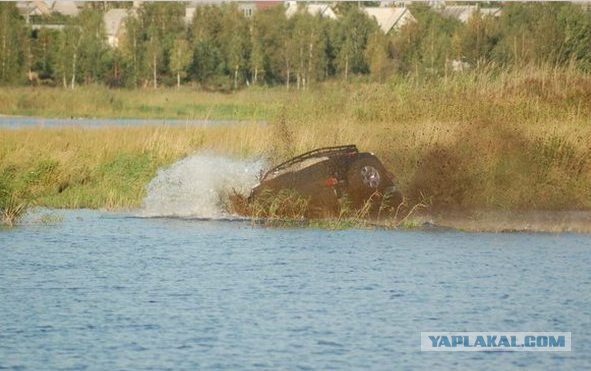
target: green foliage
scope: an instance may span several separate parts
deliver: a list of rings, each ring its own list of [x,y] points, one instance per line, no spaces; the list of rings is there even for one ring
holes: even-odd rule
[[[289,34],[289,24],[285,14],[283,6],[276,6],[255,13],[252,19],[252,24],[251,43],[252,47],[251,56],[251,78],[253,82],[263,81],[269,84],[280,84],[286,82],[287,65],[289,65],[289,54],[286,45]]]
[[[589,69],[591,58],[591,50],[588,45],[591,40],[591,13],[574,4],[563,3],[523,4],[514,3],[503,8],[503,12],[499,20],[499,40],[494,52],[494,56],[499,62],[507,64],[522,65],[530,63],[557,65],[573,62],[584,69]]]
[[[23,175],[18,167],[14,166],[7,166],[0,170],[0,224],[12,226],[20,220],[24,215],[29,207],[34,204],[36,196],[34,194],[34,187],[22,181]]]
[[[26,56],[26,48],[23,48],[24,42],[26,40],[24,22],[19,16],[15,3],[8,3],[2,2],[0,5],[0,83],[2,84],[19,82],[23,81],[23,62]]]
[[[371,20],[356,7],[348,7],[344,13],[341,20],[337,24],[333,32],[333,44],[336,51],[336,64],[337,70],[346,81],[350,73],[356,74],[369,72],[369,68],[364,54],[370,34],[377,31],[378,27],[376,22]]]
[[[79,73],[79,64],[81,40],[81,30],[77,25],[72,24],[66,26],[60,34],[56,56],[56,64],[55,68],[57,76],[61,82],[64,88],[70,86],[74,89]]]
[[[31,64],[31,70],[37,72],[39,77],[42,81],[52,78],[55,74],[57,59],[58,61],[58,48],[60,35],[60,31],[44,28],[41,29],[32,33],[31,38],[31,55],[32,59]]]
[[[571,66],[587,71],[591,71],[591,12],[579,5],[570,3],[508,3],[502,5],[500,16],[488,16],[477,10],[466,23],[445,15],[435,8],[415,3],[408,8],[416,20],[386,35],[355,3],[339,3],[334,7],[339,16],[336,20],[310,14],[303,5],[288,19],[283,5],[256,11],[252,17],[245,17],[235,3],[198,5],[191,24],[185,25],[183,2],[147,2],[127,13],[117,49],[107,46],[103,13],[111,4],[91,4],[75,17],[54,15],[32,18],[35,24],[57,24],[65,27],[58,29],[28,29],[14,3],[0,3],[0,84],[17,85],[26,83],[74,87],[79,84],[103,83],[109,86],[143,87],[197,82],[206,89],[233,90],[246,86],[266,84],[306,89],[317,82],[332,79],[348,80],[352,78],[384,82],[408,74],[422,79],[448,75],[461,61],[461,69],[472,68],[503,69],[530,65]]]
[[[110,51],[106,42],[105,26],[103,20],[103,14],[98,11],[94,11],[90,9],[84,9],[77,18],[77,23],[81,29],[80,42],[80,75],[81,79],[85,84],[89,84],[104,81],[110,57]]]
[[[221,22],[222,16],[222,8],[211,5],[204,5],[196,8],[192,23],[192,29],[191,33],[194,51],[194,59],[192,71],[197,81],[204,82],[216,75],[223,74],[223,60],[221,47],[219,42],[222,26]]]
[[[466,62],[474,66],[493,61],[494,55],[494,50],[500,37],[499,23],[493,16],[485,16],[478,12],[470,18],[465,26],[460,28],[454,33],[452,41],[454,55],[451,55],[454,59]]]
[[[443,16],[425,5],[415,5],[410,8],[417,21],[402,28],[400,32],[394,36],[394,46],[396,57],[399,62],[401,71],[417,73],[425,72],[429,74],[438,74],[445,70],[447,65],[448,60],[454,57],[452,54],[452,39],[455,32],[461,27],[461,23],[457,20]]]
[[[171,71],[177,75],[177,87],[180,87],[180,83],[181,77],[184,78],[187,74],[187,69],[191,62],[193,57],[193,53],[187,40],[182,38],[179,38],[175,40],[173,47],[171,51],[170,60]]]
[[[393,63],[389,53],[389,43],[386,35],[379,31],[374,31],[369,37],[365,51],[365,55],[371,75],[374,81],[383,82],[388,75],[392,73]]]

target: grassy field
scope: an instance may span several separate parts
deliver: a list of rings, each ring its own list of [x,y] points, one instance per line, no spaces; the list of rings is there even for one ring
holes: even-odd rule
[[[279,90],[254,89],[232,93],[209,93],[187,88],[150,90],[123,90],[111,89],[101,86],[84,86],[74,90],[48,87],[14,87],[0,89],[0,113],[6,115],[18,115],[48,117],[124,118],[213,119],[236,120],[258,120],[274,116],[278,108],[276,102],[285,100]]]
[[[0,206],[24,203],[56,207],[101,207],[114,208],[139,206],[144,195],[144,187],[158,169],[196,151],[206,150],[238,157],[263,155],[276,162],[314,147],[355,143],[360,149],[375,152],[398,177],[401,188],[411,202],[426,199],[433,210],[501,209],[506,210],[591,210],[591,76],[574,71],[533,68],[516,72],[482,71],[435,79],[406,78],[383,84],[324,84],[307,91],[259,88],[231,94],[204,93],[185,90],[114,91],[93,87],[73,91],[57,89],[0,89],[0,113],[57,116],[267,119],[269,124],[250,124],[204,128],[155,126],[135,127],[108,126],[90,129],[69,127],[53,128],[0,129]]]

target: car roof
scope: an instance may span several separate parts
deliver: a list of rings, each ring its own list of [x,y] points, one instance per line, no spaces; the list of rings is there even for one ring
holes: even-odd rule
[[[269,177],[287,169],[295,165],[310,159],[315,159],[336,157],[346,155],[353,155],[358,153],[357,145],[341,145],[343,146],[324,147],[309,151],[292,158],[276,166],[265,173],[261,180],[262,182]]]

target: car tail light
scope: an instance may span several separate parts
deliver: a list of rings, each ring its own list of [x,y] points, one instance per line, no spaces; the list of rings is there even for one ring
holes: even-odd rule
[[[328,187],[332,187],[336,185],[338,182],[338,181],[335,176],[330,176],[332,177],[329,177],[325,180],[324,185]]]

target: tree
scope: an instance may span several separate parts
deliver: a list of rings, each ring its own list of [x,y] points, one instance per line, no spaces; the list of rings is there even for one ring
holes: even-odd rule
[[[392,66],[392,62],[388,50],[389,49],[388,40],[385,34],[380,30],[371,34],[369,37],[365,54],[366,59],[369,66],[369,69],[372,79],[379,82],[383,82]]]
[[[505,64],[554,63],[558,60],[562,43],[564,37],[558,19],[563,4],[521,4],[513,3],[504,7],[500,20],[501,34],[501,39],[494,51],[495,57]]]
[[[60,31],[45,28],[32,32],[31,49],[32,58],[31,65],[31,72],[37,73],[38,77],[47,79],[54,78],[56,60],[57,56],[57,50],[59,49],[60,35]]]
[[[221,6],[211,5],[204,5],[196,8],[192,23],[190,35],[193,49],[193,63],[191,67],[192,73],[198,81],[204,82],[216,75],[222,73],[220,70],[222,65],[222,52],[219,44],[220,34],[222,26],[221,22],[223,13]]]
[[[270,84],[286,82],[284,66],[287,58],[286,46],[289,36],[289,28],[288,21],[285,15],[285,9],[281,5],[262,10],[255,13],[252,24],[252,48],[250,60],[251,73],[255,82],[259,80],[259,74],[262,74],[265,81]]]
[[[587,12],[582,12],[578,6],[570,4],[562,7],[558,15],[558,21],[562,29],[563,39],[561,43],[561,47],[557,62],[561,63],[576,62],[582,68],[587,71],[591,71],[591,38],[591,13]]]
[[[120,42],[119,50],[121,51],[123,67],[123,72],[125,84],[130,87],[137,87],[140,83],[141,78],[143,75],[143,66],[141,62],[144,58],[145,52],[143,45],[143,33],[142,26],[138,18],[130,14],[125,20],[125,32]]]
[[[184,4],[177,2],[151,2],[144,4],[139,14],[141,23],[143,25],[145,45],[147,56],[146,60],[149,66],[154,87],[157,87],[158,81],[161,77],[169,76],[171,72],[169,64],[169,58],[177,36],[185,32],[185,28],[183,18],[185,13]]]
[[[109,56],[109,50],[106,41],[106,37],[105,26],[103,20],[103,16],[100,11],[90,8],[85,8],[78,16],[76,22],[80,28],[80,70],[85,84],[102,80],[106,71],[106,67]]]
[[[261,32],[261,27],[257,25],[260,21],[260,17],[256,17],[256,13],[251,22],[249,29],[251,38],[250,42],[251,46],[250,63],[250,71],[253,85],[257,85],[259,78],[259,71],[264,73],[265,53],[263,39]]]
[[[337,70],[343,74],[343,79],[348,80],[349,72],[356,73],[368,73],[368,66],[365,57],[365,52],[369,35],[377,31],[378,27],[376,22],[370,19],[356,7],[345,7],[343,16],[336,27],[333,39],[337,53],[336,58]]]
[[[233,81],[233,88],[237,89],[241,72],[245,72],[250,52],[249,33],[248,23],[236,4],[224,4],[222,7],[223,11],[222,28],[219,34],[219,44],[223,50],[225,63],[228,73],[232,75]]]
[[[187,74],[187,69],[191,62],[193,57],[193,53],[187,40],[183,38],[177,38],[172,49],[170,57],[170,66],[172,71],[176,74],[177,80],[177,87],[180,87],[181,77],[185,77]]]
[[[306,12],[299,12],[292,17],[293,27],[291,37],[292,50],[296,71],[296,79],[298,88],[307,88],[309,84],[323,78],[326,73],[326,65],[328,61],[326,53],[326,44],[328,43],[327,28],[327,21],[319,15],[313,16]]]
[[[0,3],[0,82],[6,83],[17,81],[22,72],[23,59],[24,59],[22,44],[26,36],[25,31],[24,23],[20,17],[17,9],[14,3]]]
[[[158,87],[158,83],[159,69],[163,62],[164,51],[162,43],[158,33],[153,24],[148,30],[147,34],[146,49],[146,57],[145,61],[147,64],[147,69],[151,71],[152,77],[153,87],[156,88]]]
[[[455,58],[463,60],[473,65],[489,62],[493,59],[493,52],[498,42],[500,36],[499,33],[498,20],[491,16],[484,16],[479,10],[470,18],[465,26],[457,29],[452,42],[455,54]]]
[[[75,86],[78,72],[78,68],[81,36],[80,27],[70,24],[64,28],[60,34],[59,42],[56,61],[56,72],[61,78],[64,88],[68,87],[69,84],[72,90]]]
[[[418,21],[403,26],[400,31],[393,35],[393,41],[394,57],[403,73],[413,71],[418,74],[421,70],[433,75],[445,70],[452,49],[452,40],[453,36],[462,25],[460,21],[452,18],[443,16],[426,5],[413,5],[410,10]]]

